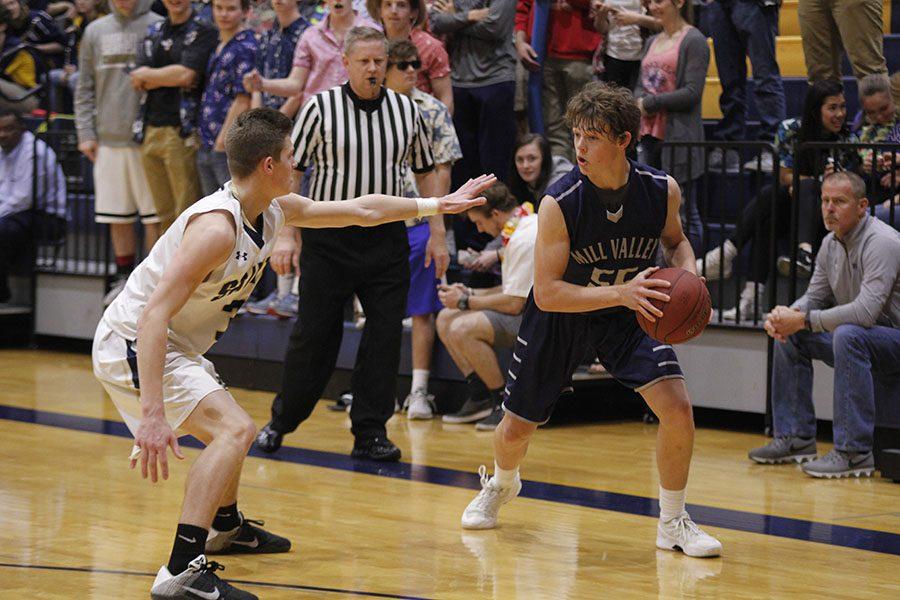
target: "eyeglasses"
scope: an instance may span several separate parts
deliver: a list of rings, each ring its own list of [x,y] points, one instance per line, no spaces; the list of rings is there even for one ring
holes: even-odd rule
[[[417,71],[421,66],[421,61],[417,59],[415,60],[405,61],[401,61],[392,63],[392,65],[398,68],[399,70],[404,71],[411,67]]]

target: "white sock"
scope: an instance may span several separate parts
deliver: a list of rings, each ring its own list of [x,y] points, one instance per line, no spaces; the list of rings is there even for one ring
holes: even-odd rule
[[[495,460],[495,465],[493,477],[501,487],[505,488],[511,486],[518,476],[519,472],[518,466],[513,469],[508,470],[500,468]]]
[[[667,490],[660,486],[659,491],[660,519],[664,522],[681,516],[685,509],[685,502],[686,490],[684,489],[677,491]]]
[[[291,293],[294,295],[299,295],[299,282],[300,278],[295,275],[291,275],[292,279]]]
[[[285,297],[288,293],[290,293],[294,278],[293,275],[279,275],[277,278],[277,297],[281,298]]]
[[[426,369],[412,369],[412,376],[411,391],[419,389],[427,391],[428,382],[430,373],[430,370]]]

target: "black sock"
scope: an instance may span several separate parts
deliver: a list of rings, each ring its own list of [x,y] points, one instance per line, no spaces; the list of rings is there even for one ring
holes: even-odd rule
[[[169,560],[168,567],[169,572],[173,575],[177,575],[185,570],[190,562],[200,555],[204,553],[205,545],[208,534],[208,530],[197,526],[179,523],[177,529],[172,552]]]
[[[237,502],[231,505],[220,507],[217,512],[213,522],[212,527],[218,531],[230,531],[238,527],[241,522],[240,515],[237,508]]]
[[[494,390],[489,390],[489,394],[490,398],[495,406],[499,407],[502,402],[502,398],[503,388],[499,388]]]
[[[480,400],[489,396],[489,391],[486,385],[475,372],[473,372],[465,378],[470,398],[474,400]]]

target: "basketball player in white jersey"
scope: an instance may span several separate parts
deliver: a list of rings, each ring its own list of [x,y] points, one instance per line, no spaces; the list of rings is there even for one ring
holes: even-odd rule
[[[217,192],[201,200],[181,214],[128,279],[124,290],[108,308],[98,326],[93,347],[94,370],[135,437],[130,467],[140,463],[143,478],[168,479],[167,449],[182,460],[175,430],[192,435],[207,445],[188,473],[183,506],[169,563],[161,567],[151,589],[152,599],[255,599],[254,595],[231,586],[214,574],[222,566],[206,560],[205,554],[287,552],[291,541],[261,529],[262,522],[246,520],[237,508],[237,493],[243,460],[255,437],[255,424],[224,387],[210,362],[202,356],[222,333],[257,282],[280,229],[285,225],[316,228],[355,225],[367,226],[442,213],[459,213],[485,201],[478,195],[495,180],[490,175],[471,180],[454,193],[440,198],[411,199],[374,195],[343,202],[317,202],[289,193],[294,165],[290,135],[293,123],[277,111],[262,107],[240,115],[226,136],[226,150],[233,179]]]

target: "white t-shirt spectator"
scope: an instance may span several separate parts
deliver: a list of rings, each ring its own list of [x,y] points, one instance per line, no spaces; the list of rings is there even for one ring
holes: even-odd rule
[[[640,27],[636,25],[617,26],[610,17],[610,26],[607,38],[606,55],[624,61],[635,61],[641,59],[643,42],[640,31]],[[645,14],[640,0],[605,0],[606,5],[620,9]]]
[[[507,295],[516,297],[527,298],[533,286],[534,274],[534,253],[538,224],[538,217],[535,213],[521,218],[507,245],[503,251],[503,259],[501,263],[502,292]]]

